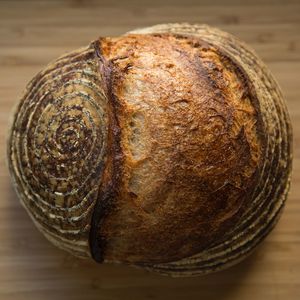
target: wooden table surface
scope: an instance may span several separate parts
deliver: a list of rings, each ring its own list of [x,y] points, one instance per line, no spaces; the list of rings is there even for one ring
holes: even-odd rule
[[[0,1],[0,200],[0,299],[125,299],[273,299],[300,300],[300,105],[300,1],[243,1],[215,1],[211,0],[199,1],[147,1],[81,1]],[[101,265],[91,262],[74,258],[53,246],[39,233],[18,201],[11,185],[5,160],[5,139],[10,110],[20,96],[26,84],[47,62],[65,52],[87,44],[99,36],[122,34],[130,29],[159,23],[184,21],[195,23],[206,23],[220,28],[234,34],[251,45],[270,67],[282,88],[288,105],[294,128],[294,162],[292,187],[284,213],[277,227],[253,255],[240,264],[225,271],[203,277],[176,279],[161,276],[125,266]]]

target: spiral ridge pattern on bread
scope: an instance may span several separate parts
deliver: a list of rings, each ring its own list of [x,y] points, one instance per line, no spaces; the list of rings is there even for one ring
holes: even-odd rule
[[[89,255],[87,239],[90,227],[90,221],[98,190],[98,183],[101,177],[105,157],[107,134],[107,124],[106,99],[101,80],[94,63],[94,48],[88,48],[79,53],[75,52],[65,56],[50,64],[46,70],[38,74],[31,82],[18,108],[18,114],[15,120],[13,131],[14,141],[11,152],[14,167],[17,175],[15,179],[18,185],[18,192],[26,207],[37,221],[42,231],[52,240],[63,240],[62,247],[81,256]]]

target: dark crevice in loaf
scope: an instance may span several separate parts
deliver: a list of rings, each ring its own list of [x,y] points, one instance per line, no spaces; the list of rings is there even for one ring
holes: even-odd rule
[[[108,161],[106,167],[106,174],[99,184],[99,190],[91,222],[91,227],[89,237],[89,242],[91,254],[94,260],[100,263],[103,262],[106,242],[105,236],[101,235],[101,231],[100,229],[107,215],[108,215],[115,205],[114,200],[117,194],[117,188],[119,185],[119,181],[121,177],[121,160],[122,156],[120,144],[120,129],[117,116],[118,114],[118,100],[114,94],[113,89],[115,79],[115,75],[118,71],[111,61],[106,60],[101,51],[101,38],[92,43],[90,47],[95,48],[95,55],[99,63],[99,71],[102,78],[106,93],[110,113],[109,122],[108,145],[109,149],[108,156]]]

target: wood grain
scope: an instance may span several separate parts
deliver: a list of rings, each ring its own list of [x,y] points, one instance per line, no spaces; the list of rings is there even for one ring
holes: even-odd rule
[[[171,1],[136,0],[122,1],[52,1],[0,1],[0,8],[0,162],[0,299],[92,299],[274,299],[300,299],[300,293],[300,140],[300,91],[299,86],[300,64],[300,2],[296,0],[281,1],[257,0],[241,2],[237,0]],[[248,259],[236,266],[222,272],[203,277],[174,279],[123,266],[102,265],[74,258],[51,245],[36,229],[25,211],[21,206],[12,188],[5,160],[6,152],[5,141],[10,111],[21,95],[27,82],[48,62],[65,52],[86,45],[100,35],[118,35],[134,28],[169,22],[185,22],[194,23],[206,23],[234,34],[252,46],[272,70],[281,87],[286,98],[294,129],[294,166],[291,192],[284,212],[278,225],[261,246]]]

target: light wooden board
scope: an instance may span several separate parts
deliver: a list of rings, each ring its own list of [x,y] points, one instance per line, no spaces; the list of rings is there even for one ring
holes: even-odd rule
[[[81,299],[240,299],[285,299],[293,300],[300,299],[300,121],[300,1],[276,1],[266,0],[240,1],[236,0],[222,1],[205,0],[201,1],[149,1],[77,1],[0,1],[0,200],[0,299]],[[92,40],[102,35],[118,35],[134,28],[168,22],[185,22],[210,24],[232,33],[250,44],[270,67],[281,86],[287,101],[294,128],[294,168],[291,192],[283,215],[277,227],[253,255],[238,265],[222,272],[203,277],[179,279],[172,279],[125,266],[99,265],[95,263],[74,258],[51,245],[37,230],[20,204],[11,186],[5,160],[5,137],[11,109],[20,96],[27,82],[50,60],[65,52],[87,44]]]

